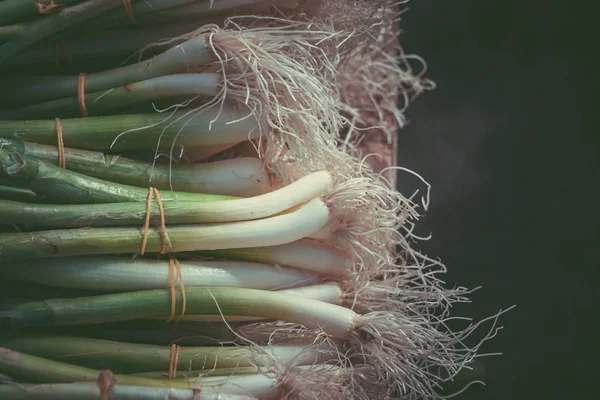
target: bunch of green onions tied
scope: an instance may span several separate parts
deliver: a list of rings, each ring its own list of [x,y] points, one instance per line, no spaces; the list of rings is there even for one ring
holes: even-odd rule
[[[0,399],[343,399],[436,398],[475,360],[481,343],[494,335],[497,316],[462,328],[450,322],[450,306],[468,300],[467,288],[446,288],[441,278],[446,267],[414,249],[414,226],[429,200],[400,194],[389,179],[399,167],[382,168],[365,152],[364,139],[392,140],[409,100],[432,85],[410,62],[394,41],[396,6],[389,0],[210,0],[1,0],[0,5],[0,185]],[[488,320],[493,327],[473,344],[467,339]]]

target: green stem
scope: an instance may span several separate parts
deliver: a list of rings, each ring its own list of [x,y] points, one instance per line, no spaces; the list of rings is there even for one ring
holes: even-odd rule
[[[101,371],[56,361],[49,360],[42,358],[4,348],[0,348],[0,372],[8,372],[13,378],[42,383],[54,383],[91,382],[98,381]],[[126,385],[135,385],[153,387],[189,387],[190,382],[184,382],[177,380],[158,380],[129,375],[114,374],[114,378],[120,383]]]
[[[142,344],[143,343],[161,346],[167,346],[173,343],[188,346],[216,346],[226,342],[234,342],[237,338],[231,330],[245,325],[247,323],[229,323],[229,326],[221,322],[193,322],[181,321],[176,324],[168,323],[164,320],[132,320],[105,324],[101,325],[56,327],[43,329],[35,328],[30,333],[38,334],[85,337]],[[43,296],[42,298],[51,298],[59,296]],[[12,338],[16,335],[8,333]],[[25,334],[24,330],[19,333]]]
[[[36,194],[32,191],[28,189],[20,188],[9,186],[0,185],[0,202],[6,200],[10,200],[22,202],[40,202],[42,199]],[[0,223],[4,223],[9,222],[4,220],[0,216]],[[2,211],[0,208],[0,214]]]
[[[198,74],[183,74],[162,76],[128,84],[124,86],[100,92],[86,93],[85,98],[86,109],[89,115],[96,116],[106,114],[118,110],[125,110],[129,107],[162,99],[180,96],[204,96],[213,97],[217,95],[220,89],[219,81],[220,75],[215,73],[202,73]],[[66,118],[81,115],[79,98],[75,96],[50,101],[5,111],[0,117],[19,119],[29,118],[33,115],[37,118],[48,118],[57,117]]]
[[[26,32],[11,41],[4,44],[0,45],[0,64],[5,62],[31,45],[53,34],[67,29],[74,25],[95,17],[111,9],[124,6],[121,0],[88,0],[88,1],[66,8],[47,18],[43,18],[28,24]]]
[[[18,153],[0,149],[0,177],[30,189],[39,196],[62,201],[73,204],[133,202],[145,202],[148,197],[148,190],[142,188],[105,181],[67,170],[29,157],[25,158]],[[161,199],[165,201],[210,201],[221,200],[231,198],[226,196],[193,193],[164,191],[161,195]]]
[[[217,376],[247,375],[259,373],[259,368],[254,366],[248,366],[246,367],[213,368],[202,370],[189,370],[189,367],[185,370],[177,372],[177,379],[186,380],[190,378],[194,378],[200,376],[206,377]],[[146,372],[134,373],[130,375],[156,379],[167,379],[168,371],[148,371]]]
[[[326,172],[321,171],[306,176],[284,187],[268,193],[254,197],[216,201],[204,201],[205,195],[194,194],[203,199],[199,201],[191,201],[192,194],[187,194],[190,198],[185,201],[170,201],[163,203],[162,214],[167,224],[179,224],[247,221],[269,217],[290,210],[323,194],[327,189],[332,177]],[[0,220],[11,223],[20,224],[39,229],[140,225],[149,214],[152,220],[157,220],[161,214],[158,204],[148,206],[145,201],[120,203],[73,205],[73,201],[67,205],[29,204],[0,199]],[[172,196],[176,192],[166,192]]]
[[[118,68],[90,74],[85,77],[85,88],[86,98],[88,93],[101,92],[114,88],[160,76],[179,73],[195,69],[214,62],[212,52],[206,48],[206,35],[200,35],[184,42],[151,59]],[[24,77],[20,79],[11,78],[0,81],[14,95],[10,97],[11,104],[29,104],[78,95],[78,76],[60,76],[50,77],[40,76],[38,77]],[[122,0],[117,2],[122,6]],[[106,0],[91,0],[95,1],[108,1]]]
[[[0,4],[0,25],[4,25],[26,18],[32,18],[42,16],[48,16],[59,10],[65,6],[69,6],[84,1],[82,0],[57,0],[57,6],[53,9],[49,9],[47,14],[42,14],[38,8],[38,4],[45,6],[52,4],[51,0],[3,0]]]
[[[269,178],[262,161],[256,158],[244,157],[215,162],[196,164],[173,165],[155,164],[139,161],[116,155],[69,148],[64,148],[66,169],[89,176],[123,184],[144,187],[153,186],[160,190],[173,190],[197,193],[208,193],[243,197],[259,195],[268,192],[270,188]],[[54,146],[4,139],[0,139],[0,146],[6,150],[49,163],[58,164],[58,148]]]
[[[17,37],[27,31],[27,24],[14,24],[8,25],[0,26],[0,44],[7,41],[11,40],[16,37]]]
[[[182,148],[242,142],[259,130],[257,120],[249,116],[247,110],[235,110],[225,106],[220,113],[218,107],[212,107],[200,113],[178,112],[172,114],[160,113],[67,119],[62,119],[61,124],[65,146],[80,149],[116,152],[160,150],[169,151]],[[57,141],[56,121],[52,119],[46,120],[0,121],[0,138],[15,139],[31,142],[55,145]]]
[[[242,316],[257,317],[301,324],[309,328],[321,328],[338,339],[346,340],[357,315],[351,310],[335,305],[275,291],[269,291],[241,288],[195,288],[186,288],[186,315]],[[52,299],[21,304],[0,313],[0,324],[8,329],[39,328],[43,327],[85,325],[158,317],[167,319],[171,312],[171,291],[167,289],[151,290],[67,299]],[[181,291],[175,293],[176,316],[181,314],[182,298]]]
[[[287,0],[220,0],[212,2],[205,0],[179,0],[175,1],[163,0],[149,0],[151,1],[135,3],[134,8],[134,13],[136,16],[136,21],[141,24],[151,24],[172,22],[196,19],[200,17],[212,16],[222,14],[242,14],[251,12],[252,15],[263,14],[269,10],[269,6],[274,3],[283,6],[280,8],[290,8],[298,4]],[[127,17],[113,12],[104,16],[93,22],[95,27],[106,26],[118,27],[130,25],[130,22]],[[157,12],[151,7],[156,7],[162,12]],[[199,23],[197,27],[202,26]]]
[[[64,41],[59,43],[59,59],[63,62],[69,61],[64,57],[71,57],[74,65],[78,66],[87,59],[105,59],[111,57],[121,57],[121,61],[131,55],[130,62],[140,62],[134,53],[144,48],[150,43],[158,43],[166,38],[180,36],[190,32],[205,24],[212,23],[220,25],[225,17],[217,18],[213,17],[204,19],[191,21],[184,23],[169,24],[147,27],[139,27],[134,30],[129,28],[98,31],[94,30],[82,35],[79,30],[74,34],[68,35],[65,31]],[[5,65],[25,65],[31,63],[55,63],[57,56],[57,37],[42,42],[20,54]],[[166,43],[148,48],[144,53],[144,60],[179,44],[178,42],[166,42]],[[8,33],[8,27],[0,27],[0,39],[4,28]],[[114,68],[117,63],[109,67]]]
[[[159,374],[169,370],[170,346],[162,346],[138,344],[67,336],[21,336],[2,340],[2,346],[18,351],[53,360],[96,369],[110,369],[114,372],[127,374],[154,371]],[[201,373],[217,368],[236,368],[253,367],[260,364],[259,353],[272,353],[282,362],[296,361],[296,365],[309,365],[325,359],[315,350],[311,351],[306,345],[280,345],[276,346],[264,346],[259,350],[247,347],[233,346],[229,347],[217,346],[189,347],[181,346],[178,353],[177,370],[182,371],[196,370]]]
[[[329,218],[329,210],[320,200],[315,199],[293,212],[259,220],[218,224],[169,226],[166,231],[167,238],[163,238],[159,229],[150,228],[147,235],[146,253],[157,253],[163,251],[163,242],[167,239],[171,252],[178,252],[229,248],[271,246],[289,243],[310,235],[326,224]],[[140,228],[87,228],[67,230],[9,233],[0,235],[0,265],[9,264],[11,259],[23,259],[100,254],[121,254],[140,252],[144,229]]]

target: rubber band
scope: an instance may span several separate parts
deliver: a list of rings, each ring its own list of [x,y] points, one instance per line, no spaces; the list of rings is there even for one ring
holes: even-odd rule
[[[127,14],[131,22],[134,23],[136,22],[135,17],[131,3],[131,0],[123,0],[123,3]]]
[[[171,306],[170,316],[167,321],[168,322],[173,321],[176,311],[176,297],[175,286],[174,259],[169,259],[169,271],[168,280],[170,289],[169,294],[170,292]]]
[[[66,163],[65,154],[64,141],[61,120],[60,122],[60,118],[55,118],[55,122],[57,137],[58,164],[59,168],[66,168]]]
[[[78,77],[77,93],[78,101],[79,106],[82,117],[88,117],[88,113],[85,101],[85,82],[86,74],[84,73],[80,73]]]
[[[145,220],[143,228],[142,239],[140,251],[140,255],[144,255],[147,243],[149,226],[151,213],[151,205],[153,197],[154,192],[152,187],[149,187],[148,191],[148,195],[146,205],[146,211]]]
[[[183,281],[181,269],[181,267],[179,262],[175,257],[174,262],[175,266],[177,270],[177,273],[179,281],[179,287],[182,297],[182,307],[181,312],[179,316],[176,320],[177,322],[179,321],[184,317],[186,309],[187,302],[186,297],[185,287]]]
[[[172,379],[176,378],[177,372],[177,367],[180,348],[180,346],[176,344],[172,344],[170,348],[168,378]]]
[[[100,391],[100,400],[109,400],[109,395],[110,391],[115,384],[116,380],[113,375],[112,371],[108,370],[105,370],[100,373],[99,381]]]
[[[151,207],[153,199],[155,196],[159,211],[159,226],[162,246],[160,254],[164,254],[171,250],[171,244],[166,231],[166,226],[164,208],[158,189],[149,186],[146,204],[145,221],[142,230],[142,239],[139,254],[143,256],[145,254],[148,238],[151,214],[152,214],[152,207]]]
[[[176,304],[177,300],[176,297],[175,274],[175,270],[177,270],[177,277],[179,281],[179,289],[181,293],[182,297],[182,307],[181,312],[176,321],[180,320],[184,317],[187,303],[185,289],[182,276],[180,262],[175,258],[170,258],[169,263],[169,274],[168,279],[170,291],[171,306],[171,310],[170,315],[167,322],[171,322],[174,320],[176,312]]]
[[[165,254],[171,249],[171,245],[167,235],[166,230],[165,218],[164,209],[160,195],[158,189],[153,188],[153,190],[159,210],[160,223],[159,227],[163,246],[159,254]]]

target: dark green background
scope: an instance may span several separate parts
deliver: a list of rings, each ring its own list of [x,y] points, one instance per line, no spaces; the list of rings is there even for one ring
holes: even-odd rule
[[[487,387],[471,388],[458,399],[599,399],[597,384],[600,380],[597,321],[598,313],[600,254],[598,243],[600,176],[598,172],[598,125],[591,125],[597,114],[597,67],[587,68],[585,61],[597,58],[599,23],[588,2],[505,0],[413,0],[401,23],[404,50],[422,55],[429,63],[429,75],[438,85],[437,90],[419,97],[407,114],[412,123],[400,131],[399,164],[418,171],[433,184],[431,209],[420,227],[420,234],[434,233],[431,241],[422,246],[429,255],[440,256],[450,269],[448,283],[483,288],[472,296],[474,303],[456,310],[480,318],[516,303],[517,307],[500,320],[505,329],[483,350],[504,353],[501,357],[484,358]],[[398,184],[409,194],[419,183],[404,175]]]

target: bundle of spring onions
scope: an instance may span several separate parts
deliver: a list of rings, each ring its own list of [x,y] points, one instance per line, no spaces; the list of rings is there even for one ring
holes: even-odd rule
[[[399,167],[383,168],[367,154],[366,138],[392,142],[410,99],[433,85],[396,44],[395,29],[396,4],[385,0],[4,0],[0,2],[0,191],[0,399],[339,399],[438,398],[457,379],[466,387],[462,372],[472,367],[481,344],[495,334],[497,316],[464,326],[448,312],[453,304],[468,301],[469,289],[447,288],[441,278],[446,267],[414,249],[414,227],[429,197],[405,196],[395,190],[392,178]],[[486,322],[489,330],[471,344],[470,337]]]

